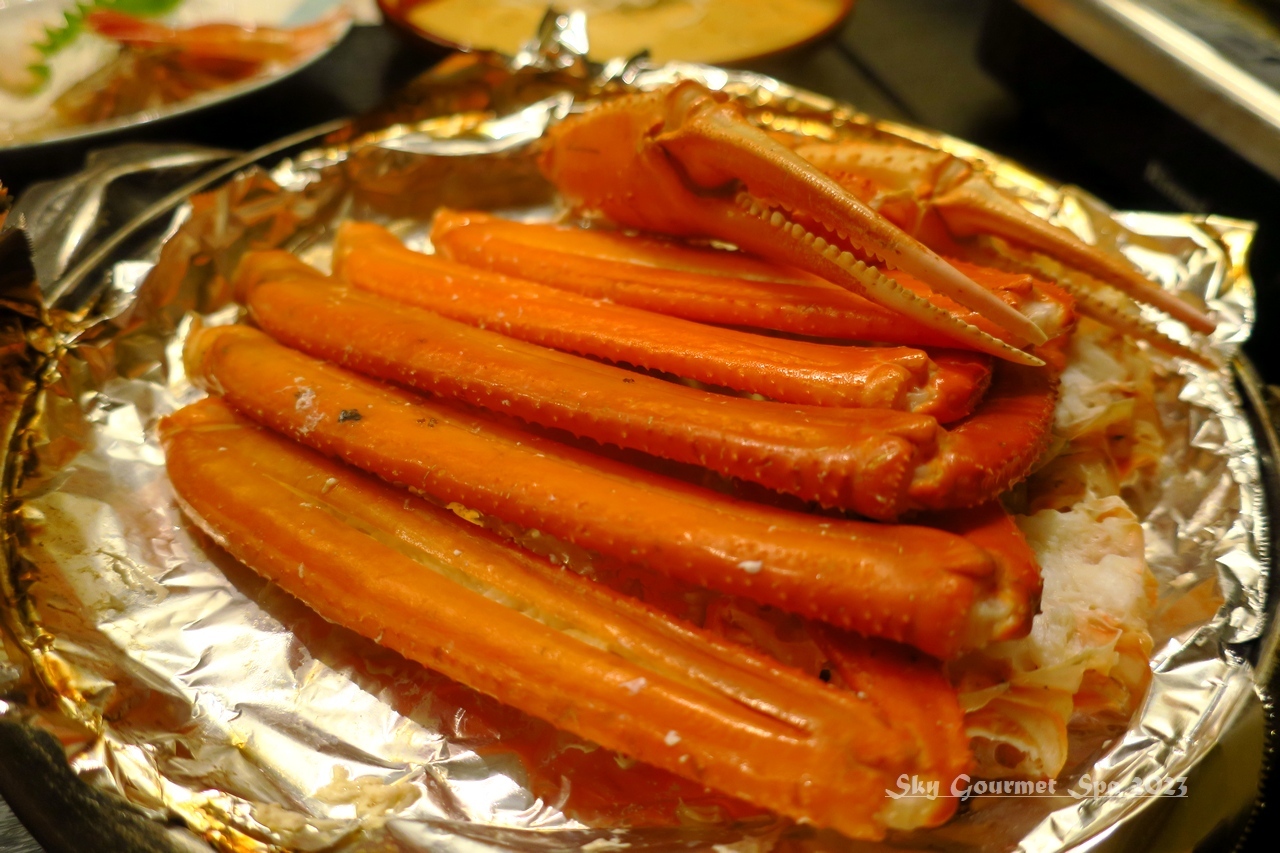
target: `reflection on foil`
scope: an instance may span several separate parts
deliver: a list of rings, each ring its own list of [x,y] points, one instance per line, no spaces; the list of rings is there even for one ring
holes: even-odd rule
[[[1248,225],[1223,219],[1112,213],[1081,190],[1057,188],[981,149],[941,135],[881,122],[759,75],[681,64],[616,63],[589,70],[560,42],[553,62],[529,56],[513,70],[490,56],[445,66],[376,125],[335,134],[268,172],[253,168],[177,210],[164,234],[115,258],[91,319],[51,318],[66,347],[56,348],[32,289],[36,271],[12,259],[22,253],[6,239],[2,365],[9,382],[3,421],[19,432],[6,459],[5,484],[22,503],[7,523],[12,570],[4,578],[10,662],[0,668],[7,700],[3,712],[59,731],[75,771],[161,819],[176,816],[219,848],[320,850],[763,849],[855,849],[851,841],[784,822],[687,782],[625,760],[436,675],[318,617],[235,562],[181,519],[152,429],[160,416],[198,397],[181,368],[181,343],[194,324],[234,322],[226,282],[245,249],[282,245],[326,269],[334,225],[347,215],[382,222],[419,247],[432,211],[444,204],[499,209],[526,219],[551,218],[554,199],[529,158],[528,143],[582,99],[689,78],[746,98],[758,120],[830,138],[842,133],[894,134],[980,161],[1029,209],[1094,242],[1114,245],[1154,279],[1205,297],[1222,319],[1214,341],[1225,353],[1247,336],[1255,308],[1243,261],[1252,232]],[[1233,387],[1221,374],[1184,363],[1157,404],[1174,439],[1145,523],[1148,561],[1161,586],[1152,685],[1140,714],[1112,739],[1077,745],[1081,759],[1063,782],[1182,776],[1234,743],[1240,727],[1260,729],[1261,707],[1249,663],[1223,649],[1259,636],[1265,618],[1266,520],[1257,445]],[[1054,850],[1108,832],[1103,848],[1133,849],[1151,820],[1181,800],[1063,797],[977,803],[940,830],[890,839],[893,848]],[[1203,785],[1216,804],[1187,831],[1201,831],[1247,807],[1253,781],[1238,769]],[[55,269],[73,236],[53,229],[41,237],[36,268]],[[1193,605],[1208,591],[1223,603],[1208,621]]]
[[[569,93],[559,93],[509,115],[478,122],[474,129],[483,132],[474,136],[469,136],[465,125],[432,128],[425,124],[401,135],[388,134],[377,143],[382,148],[410,153],[452,157],[492,154],[515,150],[538,139],[551,122],[566,115],[573,99]]]

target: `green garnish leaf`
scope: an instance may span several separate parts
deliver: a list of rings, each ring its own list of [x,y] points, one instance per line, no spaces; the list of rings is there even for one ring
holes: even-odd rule
[[[153,17],[166,14],[179,6],[182,0],[89,0],[89,2],[79,2],[75,7],[64,14],[62,23],[45,29],[43,39],[33,45],[44,60],[28,67],[36,81],[32,89],[33,93],[46,85],[51,75],[47,60],[74,41],[84,31],[86,17],[93,11],[108,10],[141,17]]]

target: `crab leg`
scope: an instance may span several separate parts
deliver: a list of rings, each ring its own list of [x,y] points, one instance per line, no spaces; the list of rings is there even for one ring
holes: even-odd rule
[[[970,763],[956,696],[937,666],[884,647],[850,648],[848,667],[862,674],[858,692],[838,690],[531,556],[526,556],[447,512],[262,429],[240,417],[220,401],[206,400],[168,417],[160,425],[171,481],[187,513],[236,557],[328,618],[461,682],[597,743],[787,815],[860,838],[880,838],[886,830],[940,824],[955,810],[954,798],[910,802],[883,796],[902,772],[945,783]]]
[[[968,415],[990,381],[989,358],[952,352],[936,362],[921,350],[883,347],[841,347],[772,338],[709,326],[602,301],[511,278],[409,250],[387,230],[372,224],[345,222],[339,230],[334,247],[334,275],[362,290],[421,307],[458,321],[542,346],[664,372],[703,383],[758,394],[779,402],[846,407],[890,408],[932,415],[943,423]],[[306,267],[287,254],[279,263]]]
[[[870,639],[762,605],[744,598],[717,594],[639,569],[615,566],[592,560],[592,577],[613,589],[635,597],[673,617],[692,622],[730,642],[751,648],[840,688],[875,695],[877,678],[910,663],[911,650],[886,641]],[[929,522],[965,536],[969,541],[986,545],[1008,577],[1001,585],[1021,596],[1029,616],[1038,609],[1040,573],[1034,553],[1009,512],[997,501],[974,509],[930,515]],[[1008,706],[997,701],[965,714],[965,727],[979,756],[988,755],[986,767],[1001,766],[992,755],[1001,743],[1020,743],[1018,731],[1010,732]],[[1063,693],[1067,706],[1064,715],[1030,716],[1032,725],[1041,721],[1060,728],[1063,750],[1066,745],[1066,718],[1070,716],[1071,695]],[[928,729],[929,705],[909,704],[896,709],[898,715],[921,714],[920,729]],[[942,728],[937,733],[939,751],[955,735]],[[1045,702],[1044,688],[1014,688],[1035,693],[1032,704]],[[533,547],[563,548],[542,538],[533,541]],[[970,691],[990,685],[985,680],[978,685],[965,684]],[[1028,715],[1014,711],[1013,719],[1021,723]],[[969,671],[980,674],[979,666]]]
[[[1049,363],[1044,368],[1031,368],[1021,365],[1001,364],[981,405],[974,415],[952,426],[936,455],[916,469],[908,493],[913,505],[920,508],[945,509],[975,504],[977,500],[957,502],[956,495],[993,496],[1024,479],[1049,443],[1067,337],[1063,336],[1035,350]]]
[[[902,485],[935,448],[939,427],[932,417],[882,409],[836,409],[757,401],[707,392],[518,341],[389,300],[331,285],[318,278],[240,279],[238,294],[257,326],[286,345],[373,377],[390,380],[547,427],[565,429],[577,436],[707,468],[825,504],[850,508],[866,516],[881,518],[898,514]]]
[[[702,467],[811,501],[888,521],[912,509],[963,507],[991,499],[1024,475],[1046,444],[1049,420],[998,417],[999,435],[979,425],[991,422],[986,401],[950,435],[932,417],[881,409],[837,409],[744,399],[711,393],[517,341],[396,302],[330,285],[316,277],[241,278],[238,294],[259,326],[285,344],[380,379],[387,379],[546,427],[566,429],[576,436]],[[1011,397],[1016,410],[1053,405],[1055,386],[1050,380],[1039,395],[1020,387]]]
[[[950,154],[918,148],[908,143],[850,139],[835,143],[804,143],[794,146],[795,153],[907,231],[930,243],[928,216],[936,214],[951,237],[968,237],[984,234],[995,235],[1043,253],[1110,284],[1136,300],[1149,304],[1202,333],[1212,332],[1216,324],[1201,311],[1146,279],[1124,259],[1085,243],[1069,231],[1038,218],[996,189],[982,173]],[[901,196],[904,191],[915,201],[904,202]]]
[[[972,508],[932,513],[924,518],[929,525],[963,536],[968,541],[986,549],[996,563],[997,583],[1003,606],[1008,612],[1021,612],[1028,621],[1038,612],[1041,589],[1041,572],[1034,553],[1011,514],[998,499]]]
[[[535,529],[625,563],[645,565],[695,584],[747,597],[868,634],[905,642],[942,657],[1026,632],[1026,611],[1004,605],[991,555],[961,537],[929,528],[822,519],[749,503],[539,438],[483,417],[472,417],[330,366],[277,344],[262,333],[242,326],[205,329],[190,338],[185,357],[190,375],[249,417],[294,439],[396,483],[528,529]]]
[[[765,262],[742,253],[694,247],[602,230],[513,222],[481,213],[441,210],[436,217],[431,238],[438,252],[462,263],[534,281],[587,296],[701,322],[773,330],[812,337],[935,347],[967,346],[851,292],[800,271]],[[1033,320],[1052,338],[1064,331],[1071,319],[1070,297],[1026,274],[1013,274],[953,261],[964,272]],[[996,338],[1006,335],[1002,329],[944,297],[935,297],[935,302]],[[900,285],[922,296],[929,292],[922,284],[897,271],[889,272]]]
[[[696,84],[685,82],[660,91],[616,98],[549,128],[541,162],[544,173],[574,204],[600,212],[621,225],[678,236],[723,239],[755,254],[803,269],[853,291],[981,351],[1026,365],[1039,361],[902,288],[872,264],[882,264],[917,277],[934,290],[974,310],[1005,329],[1019,343],[1042,343],[1046,335],[1034,324],[844,190],[789,149],[747,123],[738,106]]]

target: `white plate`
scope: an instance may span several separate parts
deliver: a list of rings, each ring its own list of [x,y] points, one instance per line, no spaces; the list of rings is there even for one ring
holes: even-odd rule
[[[254,76],[159,107],[89,124],[61,125],[30,132],[29,127],[51,111],[54,100],[70,87],[101,68],[115,56],[116,44],[91,32],[82,32],[48,59],[49,81],[34,94],[21,94],[15,90],[25,82],[28,66],[41,58],[36,44],[44,40],[44,28],[59,25],[68,11],[76,10],[76,0],[0,0],[0,96],[0,154],[51,143],[92,137],[182,114],[251,93],[299,70],[325,54],[341,40],[351,25],[350,15],[335,23],[325,42],[312,51],[289,62],[269,64]],[[346,0],[180,0],[170,13],[149,19],[168,26],[187,27],[208,23],[293,27],[309,24],[347,8]],[[133,4],[113,3],[118,9]],[[92,7],[92,0],[81,4]]]

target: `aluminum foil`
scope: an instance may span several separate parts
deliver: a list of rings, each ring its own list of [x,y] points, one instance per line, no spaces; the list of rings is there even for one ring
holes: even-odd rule
[[[745,98],[758,120],[829,137],[850,133],[894,134],[982,161],[1028,208],[1095,243],[1114,245],[1166,287],[1195,291],[1223,318],[1213,341],[1226,358],[1247,335],[1255,307],[1245,264],[1252,228],[1227,219],[1114,212],[1077,188],[1055,186],[986,151],[938,134],[883,122],[763,76],[683,64],[649,67],[643,60],[587,66],[575,20],[550,18],[540,41],[512,61],[485,54],[452,60],[420,80],[385,112],[236,162],[223,152],[136,148],[106,156],[81,176],[22,200],[0,242],[5,504],[4,650],[0,660],[0,715],[55,732],[75,773],[161,820],[176,818],[211,844],[225,850],[770,849],[870,849],[833,835],[765,816],[741,817],[716,796],[684,783],[626,787],[627,762],[470,691],[322,620],[221,553],[182,519],[175,505],[153,429],[158,417],[200,396],[184,375],[179,353],[190,324],[234,321],[226,281],[245,249],[282,245],[325,267],[334,224],[348,216],[382,221],[421,247],[429,214],[441,204],[495,209],[533,219],[552,216],[555,201],[528,154],[544,127],[590,98],[690,77]],[[1073,796],[976,801],[942,829],[893,837],[883,847],[965,850],[1176,849],[1236,826],[1250,811],[1262,763],[1265,714],[1251,647],[1265,627],[1270,539],[1258,440],[1230,375],[1183,361],[1162,376],[1162,414],[1173,439],[1145,524],[1148,560],[1160,583],[1150,695],[1126,730],[1079,743],[1059,792],[1099,783],[1186,779],[1187,797]],[[166,174],[177,188],[121,230],[103,229],[97,211],[111,204],[105,172]],[[213,191],[181,204],[196,188]],[[35,242],[34,261],[20,231]]]

